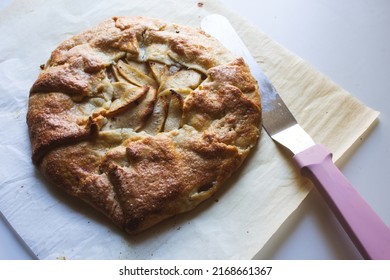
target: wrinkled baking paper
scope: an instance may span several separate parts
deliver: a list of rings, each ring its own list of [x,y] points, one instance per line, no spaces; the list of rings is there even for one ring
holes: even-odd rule
[[[204,16],[211,13],[221,13],[229,18],[303,127],[319,142],[325,144],[334,154],[334,159],[339,159],[367,130],[378,116],[378,112],[370,109],[297,57],[216,1],[188,1],[173,0],[167,1],[92,1],[66,0],[57,1],[19,0],[14,2],[0,14],[0,33],[2,40],[0,45],[1,127],[0,210],[39,259],[250,259],[256,254],[279,227],[303,200],[311,188],[308,182],[300,177],[290,158],[263,133],[259,143],[242,167],[227,183],[225,189],[193,211],[170,219],[140,235],[133,237],[124,234],[99,214],[50,185],[36,170],[30,160],[31,150],[25,118],[27,109],[29,89],[38,76],[40,70],[39,66],[47,61],[52,50],[62,41],[114,15],[146,15],[197,27]]]

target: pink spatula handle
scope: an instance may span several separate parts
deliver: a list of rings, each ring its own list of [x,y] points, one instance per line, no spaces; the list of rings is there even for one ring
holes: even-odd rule
[[[318,190],[323,196],[345,230],[359,251],[365,259],[390,259],[390,230],[387,226],[352,186],[341,172],[335,165],[332,160],[332,154],[326,150],[324,146],[318,144],[294,156],[294,159],[301,170],[302,175],[311,179]]]

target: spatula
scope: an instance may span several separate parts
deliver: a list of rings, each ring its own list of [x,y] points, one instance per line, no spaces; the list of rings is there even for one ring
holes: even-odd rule
[[[364,200],[332,161],[332,155],[322,144],[316,144],[298,123],[273,86],[227,19],[220,15],[207,15],[202,21],[201,26],[204,31],[217,39],[235,54],[244,58],[259,85],[263,109],[263,127],[273,140],[291,151],[294,160],[302,175],[310,179],[326,201],[361,254],[366,259],[390,259],[390,229]]]

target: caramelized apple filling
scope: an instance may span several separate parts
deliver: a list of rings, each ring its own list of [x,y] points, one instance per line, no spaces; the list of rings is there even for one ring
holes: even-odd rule
[[[181,127],[182,123],[182,116],[184,100],[190,93],[200,85],[205,78],[201,73],[195,70],[188,69],[180,65],[168,65],[153,61],[141,62],[134,61],[128,58],[122,58],[106,69],[106,77],[102,91],[105,91],[106,101],[106,105],[92,112],[92,118],[102,124],[100,130],[111,130],[121,128],[131,128],[135,131],[144,131],[150,134],[154,135],[160,132],[167,132]],[[87,102],[97,102],[94,97]]]

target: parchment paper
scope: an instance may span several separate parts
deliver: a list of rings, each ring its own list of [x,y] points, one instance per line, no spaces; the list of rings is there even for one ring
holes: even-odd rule
[[[161,1],[132,1],[118,0],[110,1],[80,0],[61,1],[20,0],[14,2],[0,14],[0,89],[1,93],[0,104],[1,111],[0,144],[1,161],[0,166],[0,210],[38,258],[47,259],[65,258],[72,259],[251,259],[285,220],[300,204],[311,188],[309,183],[300,177],[288,156],[263,133],[259,144],[241,168],[229,181],[225,189],[193,211],[168,220],[143,234],[133,237],[126,236],[108,221],[84,205],[72,199],[46,182],[35,169],[30,160],[31,151],[25,119],[27,109],[29,89],[39,74],[39,65],[45,63],[53,49],[63,40],[114,15],[147,15],[187,25],[200,26],[201,18],[210,13],[221,13],[229,18],[299,121],[315,140],[324,144],[334,153],[334,159],[338,160],[367,130],[378,116],[378,112],[370,109],[297,57],[216,1],[183,1],[179,0]]]

